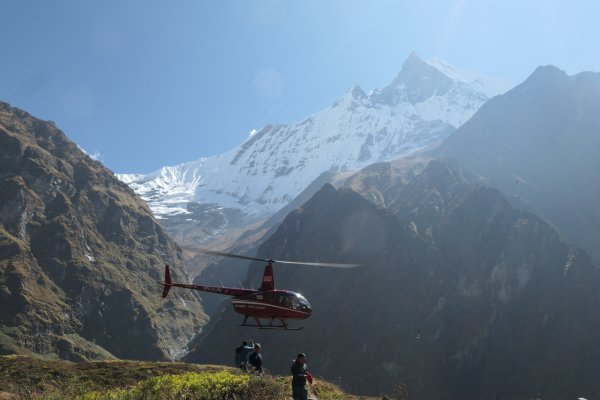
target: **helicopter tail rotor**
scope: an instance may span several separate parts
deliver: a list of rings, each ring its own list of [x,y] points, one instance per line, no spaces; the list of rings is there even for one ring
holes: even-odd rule
[[[169,266],[165,264],[165,274],[164,278],[163,287],[162,298],[166,298],[172,285],[172,283]]]

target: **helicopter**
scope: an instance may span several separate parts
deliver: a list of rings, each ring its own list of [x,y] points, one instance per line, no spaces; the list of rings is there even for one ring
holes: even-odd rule
[[[171,288],[176,287],[232,296],[232,303],[235,312],[244,315],[243,323],[239,326],[254,327],[261,329],[299,330],[303,327],[293,328],[289,327],[287,320],[302,320],[310,317],[312,310],[311,306],[307,299],[299,293],[285,290],[275,290],[274,267],[275,263],[324,267],[347,268],[359,267],[359,264],[346,264],[276,260],[272,258],[265,258],[253,257],[211,250],[197,249],[196,252],[212,255],[255,261],[261,261],[266,262],[264,269],[261,286],[257,289],[236,288],[185,284],[172,282],[169,266],[165,266],[164,282],[158,282],[163,285],[162,299],[166,298]],[[249,324],[250,317],[255,322]]]

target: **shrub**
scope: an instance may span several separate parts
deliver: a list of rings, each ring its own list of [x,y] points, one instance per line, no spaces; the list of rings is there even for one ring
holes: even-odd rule
[[[284,384],[271,377],[263,376],[253,376],[225,371],[218,372],[190,373],[179,375],[165,375],[152,378],[141,382],[128,389],[123,389],[106,392],[96,392],[88,393],[81,397],[82,400],[248,400],[255,399],[274,400],[284,398],[286,394]]]

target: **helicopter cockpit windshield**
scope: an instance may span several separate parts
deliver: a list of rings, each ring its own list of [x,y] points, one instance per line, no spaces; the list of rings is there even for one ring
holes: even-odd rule
[[[296,295],[296,299],[299,305],[299,309],[303,311],[307,311],[309,312],[311,311],[311,307],[310,304],[307,299],[303,296],[299,294],[294,294]]]

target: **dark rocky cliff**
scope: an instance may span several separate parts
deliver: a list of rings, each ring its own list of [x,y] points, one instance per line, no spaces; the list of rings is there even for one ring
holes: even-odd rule
[[[40,120],[5,103],[0,103],[0,352],[29,352],[75,360],[103,358],[168,359],[182,354],[188,341],[206,321],[198,295],[181,291],[164,303],[160,298],[160,288],[155,282],[161,280],[164,263],[172,264],[179,279],[185,280],[181,251],[157,223],[145,203],[100,163],[87,156],[52,123]]]
[[[363,267],[345,271],[279,266],[276,271],[277,287],[302,292],[313,303],[313,317],[301,323],[306,328],[298,332],[267,332],[235,327],[242,318],[227,307],[213,319],[187,359],[204,362],[232,362],[234,345],[249,336],[262,342],[265,364],[273,371],[286,374],[295,352],[306,351],[311,369],[357,393],[391,393],[395,384],[406,384],[411,399],[526,399],[533,398],[556,399],[599,396],[600,386],[594,373],[600,368],[600,294],[600,273],[584,252],[562,242],[554,229],[531,213],[515,209],[499,193],[459,167],[432,160],[411,165],[383,163],[366,168],[349,180],[345,189],[326,186],[304,206],[288,215],[278,230],[259,249],[258,255],[312,261],[362,262]],[[262,267],[253,263],[246,284],[258,280]]]
[[[600,181],[598,174],[600,166],[600,74],[588,72],[570,76],[555,67],[548,66],[538,68],[526,81],[505,94],[489,101],[466,123],[450,136],[434,156],[454,158],[471,170],[489,179],[491,185],[502,191],[513,204],[526,208],[550,222],[566,240],[586,250],[596,262],[600,262]]]

